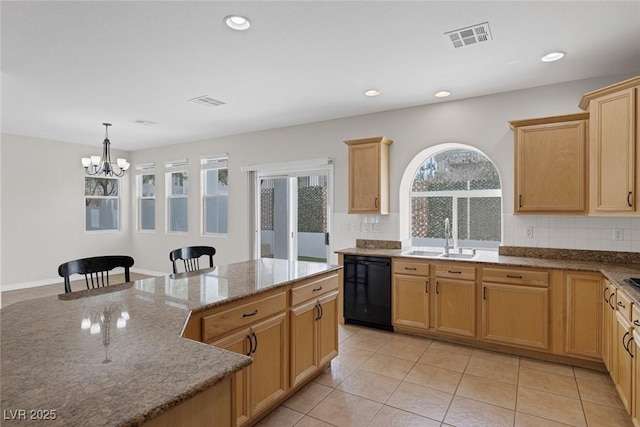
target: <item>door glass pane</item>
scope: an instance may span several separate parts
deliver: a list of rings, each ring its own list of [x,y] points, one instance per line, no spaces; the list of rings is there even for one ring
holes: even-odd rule
[[[289,189],[288,178],[262,178],[260,181],[260,225],[261,257],[287,259],[288,257],[289,234],[288,207],[288,195]]]
[[[323,175],[315,175],[311,176],[297,177],[298,191],[297,203],[298,235],[297,247],[298,249],[298,260],[320,262],[327,262],[327,247],[325,243],[325,238],[327,230],[327,176]]]

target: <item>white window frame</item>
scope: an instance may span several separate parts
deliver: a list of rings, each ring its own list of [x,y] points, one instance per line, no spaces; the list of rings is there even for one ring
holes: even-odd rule
[[[166,234],[179,234],[184,235],[189,233],[189,205],[188,201],[189,195],[189,189],[188,185],[189,181],[188,160],[186,159],[180,159],[178,160],[169,161],[165,163],[165,177],[166,199],[165,207],[166,215],[165,214],[166,222]],[[187,200],[187,230],[183,231],[171,231],[171,210],[170,205],[172,199],[178,199],[183,198]],[[187,194],[181,195],[172,195],[172,186],[171,175],[176,172],[187,172]]]
[[[216,169],[217,170],[226,169],[228,174],[228,154],[217,155],[205,156],[201,158],[201,172],[200,176],[201,184],[201,207],[200,211],[201,215],[201,234],[204,236],[228,236],[229,225],[228,204],[229,196],[228,183],[226,192],[222,192],[215,194],[206,194],[206,177],[207,171]],[[216,233],[206,232],[206,205],[207,207],[206,200],[209,198],[218,198],[223,196],[227,198],[227,233]]]
[[[440,152],[457,149],[461,149],[475,151],[481,154],[493,163],[499,175],[500,171],[490,157],[480,150],[475,147],[459,143],[442,143],[423,150],[414,157],[407,166],[402,176],[400,185],[399,198],[399,213],[400,239],[403,241],[411,240],[411,206],[413,197],[424,196],[434,197],[439,196],[453,197],[453,208],[456,212],[454,217],[457,218],[457,202],[456,198],[475,197],[500,197],[503,204],[504,203],[502,177],[500,176],[501,188],[488,190],[446,191],[412,192],[412,188],[413,180],[418,169],[428,158]],[[452,220],[452,232],[457,237],[457,220]],[[502,218],[501,240],[504,241],[504,218]],[[501,207],[501,216],[505,210]]]
[[[156,198],[157,176],[155,169],[155,163],[146,163],[146,164],[135,165],[136,175],[137,207],[136,218],[137,216],[137,231],[144,233],[152,233],[156,231],[157,227],[157,219],[154,214],[154,229],[142,229],[142,210],[141,206],[143,200],[154,200],[154,212],[156,207]],[[142,191],[143,181],[143,177],[149,175],[154,175],[154,187],[153,196],[144,196]]]
[[[118,184],[118,196],[96,196],[84,194],[83,200],[84,204],[83,208],[84,228],[84,233],[116,233],[121,231],[122,203],[121,193],[122,189],[122,180],[118,177],[112,177],[96,175],[89,175],[85,173],[83,176],[83,192],[86,191],[86,179],[105,179],[116,180]],[[116,214],[117,227],[113,229],[97,230],[88,230],[87,227],[86,202],[88,198],[91,199],[103,199],[110,200],[114,199],[117,200],[117,216]]]

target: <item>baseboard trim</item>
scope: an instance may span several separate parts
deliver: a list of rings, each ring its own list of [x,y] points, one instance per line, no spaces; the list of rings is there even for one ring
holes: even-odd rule
[[[58,277],[33,281],[8,284],[4,284],[0,285],[0,292],[4,292],[16,290],[20,290],[42,286],[49,285],[60,284],[63,280],[59,275]],[[162,277],[171,273],[168,273],[136,268],[132,268],[129,270],[133,273],[142,274],[151,276]],[[124,274],[124,269],[120,268],[113,269],[113,274]],[[82,278],[81,274],[76,277]]]

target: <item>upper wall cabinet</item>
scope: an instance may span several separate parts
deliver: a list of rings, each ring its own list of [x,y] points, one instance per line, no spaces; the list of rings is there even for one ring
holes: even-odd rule
[[[590,165],[590,194],[589,213],[596,215],[638,215],[640,210],[640,175],[637,170],[640,163],[640,151],[637,147],[640,130],[640,76],[585,94],[578,105],[590,113],[589,159]]]
[[[514,213],[566,213],[577,214],[586,212],[586,147],[589,113],[577,114],[508,122],[515,133],[515,199]]]
[[[363,139],[344,141],[349,147],[349,201],[348,214],[389,214],[389,147],[393,142],[385,137],[375,137]]]

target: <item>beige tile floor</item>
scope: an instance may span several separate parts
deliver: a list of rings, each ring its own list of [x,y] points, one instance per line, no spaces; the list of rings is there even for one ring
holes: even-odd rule
[[[380,427],[457,426],[484,426],[551,427],[555,426],[624,427],[632,425],[607,373],[551,363],[422,338],[390,333],[351,325],[340,325],[339,355],[327,370],[258,423],[259,427],[358,426]]]
[[[349,325],[339,325],[339,354],[328,369],[256,425],[263,427],[311,427],[334,426],[354,427],[483,426],[551,427],[559,426],[618,427],[633,426],[607,373],[556,364],[427,339]],[[63,293],[63,284],[1,293],[2,307],[27,299]],[[80,290],[85,287],[83,282],[72,282],[72,290]],[[132,273],[132,280],[149,277]]]

